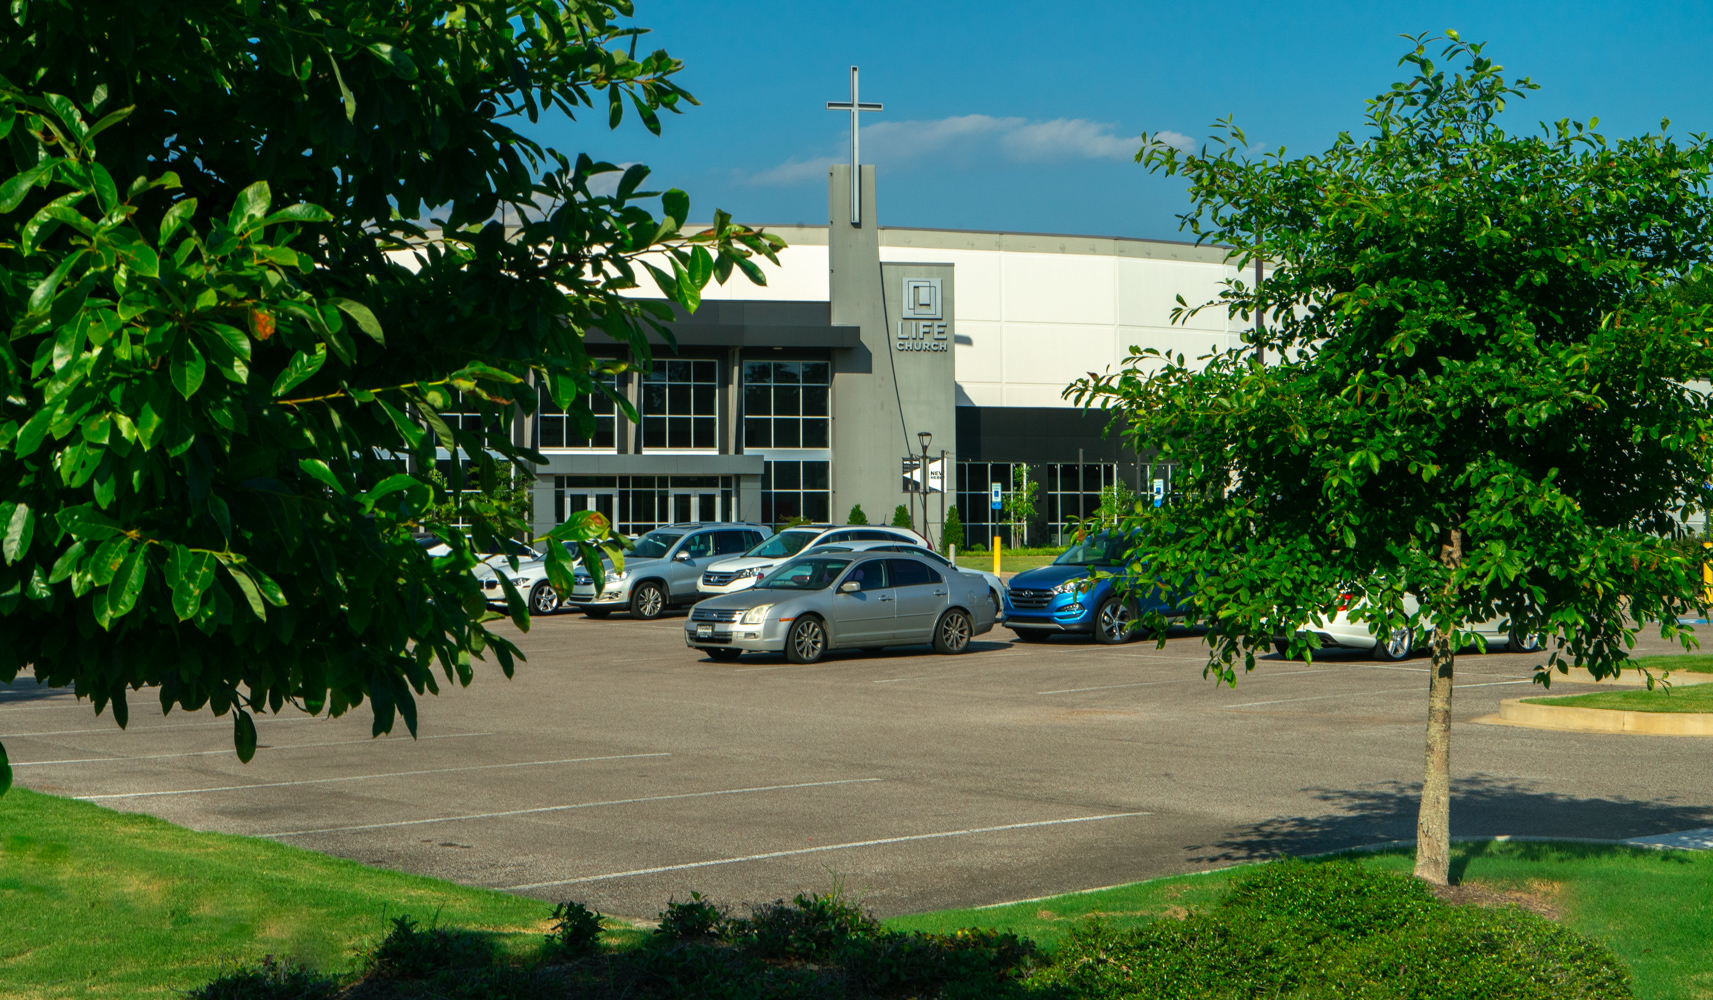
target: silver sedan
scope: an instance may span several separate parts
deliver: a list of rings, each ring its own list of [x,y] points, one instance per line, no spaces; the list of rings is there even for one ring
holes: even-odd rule
[[[944,572],[930,561],[900,553],[854,553],[803,554],[773,571],[753,588],[703,601],[694,607],[686,624],[686,644],[717,659],[734,659],[746,652],[783,652],[792,663],[815,663],[831,649],[854,648],[868,650],[890,646],[930,643],[938,653],[962,653],[974,637],[992,630],[997,614],[986,582],[978,576]]]

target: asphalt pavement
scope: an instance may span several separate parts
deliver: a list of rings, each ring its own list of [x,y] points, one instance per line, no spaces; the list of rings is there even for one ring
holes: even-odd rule
[[[473,685],[420,700],[420,735],[370,739],[367,707],[338,720],[289,714],[257,719],[262,747],[248,766],[232,755],[230,719],[156,712],[152,693],[135,693],[126,732],[67,693],[20,682],[0,687],[0,731],[21,786],[158,816],[197,829],[261,836],[372,864],[552,899],[575,898],[607,913],[650,918],[674,894],[743,904],[828,888],[836,877],[881,915],[1015,900],[1224,866],[1283,853],[1304,854],[1413,836],[1426,707],[1427,665],[1423,656],[1395,665],[1337,652],[1307,664],[1268,656],[1232,690],[1202,678],[1202,640],[1180,632],[1161,649],[1148,642],[1110,648],[1064,639],[1041,645],[1014,643],[1002,626],[955,658],[920,649],[838,654],[813,667],[764,658],[715,663],[684,647],[681,618],[647,622],[566,614],[539,620],[516,640],[529,657],[512,680],[480,664]],[[1469,723],[1528,693],[1535,655],[1492,653],[1459,657],[1455,702],[1453,834],[1623,838],[1713,826],[1713,779],[1703,742],[1691,738],[1563,733]],[[1669,651],[1656,637],[1635,652]]]

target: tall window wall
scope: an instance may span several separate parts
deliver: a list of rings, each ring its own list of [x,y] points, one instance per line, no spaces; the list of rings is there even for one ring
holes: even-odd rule
[[[743,365],[743,440],[746,449],[824,449],[830,447],[830,364],[825,362],[784,362],[746,361]]]
[[[581,450],[611,452],[616,448],[616,407],[611,397],[598,391],[581,398],[594,414],[595,424],[592,437],[583,437],[576,421],[555,404],[545,385],[540,391],[540,400],[537,419],[537,447],[550,450]],[[621,376],[609,376],[603,381],[608,386],[619,392]]]
[[[656,360],[652,371],[642,376],[641,389],[642,443],[644,450],[697,451],[716,451],[719,446],[718,434],[719,362],[715,360]]]
[[[990,547],[996,528],[1006,545],[1063,545],[1073,520],[1098,514],[1102,490],[1121,482],[1140,499],[1147,500],[1153,479],[1161,479],[1169,495],[1173,468],[1171,463],[1118,464],[1106,463],[1028,463],[1028,481],[1036,486],[1036,520],[1027,526],[1006,523],[1004,512],[991,509],[991,486],[998,483],[1003,503],[1015,489],[1015,474],[1024,463],[966,462],[957,465],[957,501],[960,518],[965,526],[966,545]]]
[[[611,519],[622,533],[638,534],[666,524],[705,521],[733,520],[737,517],[735,484],[733,476],[554,476],[554,502],[555,518],[562,524],[574,511],[595,510]]]
[[[762,454],[766,460],[761,489],[762,521],[777,525],[798,517],[819,522],[830,521],[830,422],[831,364],[825,361],[807,360],[786,361],[746,360],[742,366],[742,438],[745,452]]]

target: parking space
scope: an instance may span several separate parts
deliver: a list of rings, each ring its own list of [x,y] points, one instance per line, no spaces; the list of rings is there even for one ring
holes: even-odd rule
[[[1339,652],[1309,665],[1268,656],[1232,690],[1201,678],[1201,640],[1185,632],[1166,643],[1103,647],[1068,640],[1014,645],[1001,627],[955,658],[913,649],[836,656],[810,667],[767,658],[715,664],[684,648],[680,619],[646,622],[564,615],[542,619],[517,640],[529,657],[512,680],[483,668],[472,686],[421,700],[421,738],[369,739],[367,709],[338,721],[289,715],[257,720],[263,746],[249,766],[231,755],[229,722],[202,715],[160,717],[134,694],[131,727],[122,732],[67,696],[20,684],[0,688],[0,728],[20,785],[159,816],[194,828],[262,836],[374,864],[553,898],[575,897],[609,913],[651,917],[668,897],[699,890],[720,900],[755,901],[828,886],[836,873],[880,913],[998,902],[1200,869],[1281,852],[1305,853],[1413,835],[1428,668],[1422,658],[1390,665]],[[1713,826],[1713,784],[1699,741],[1459,725],[1454,740],[1454,833],[1611,837]],[[1493,654],[1459,658],[1456,719],[1493,713],[1502,698],[1528,694],[1533,656]]]

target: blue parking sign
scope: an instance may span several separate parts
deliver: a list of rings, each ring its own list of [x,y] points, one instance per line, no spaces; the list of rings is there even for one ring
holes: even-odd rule
[[[1001,490],[1001,486],[996,483],[991,485],[991,510],[1002,510]]]

